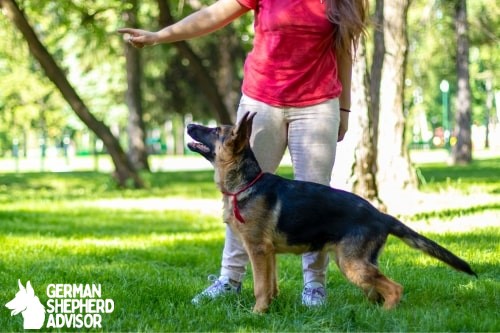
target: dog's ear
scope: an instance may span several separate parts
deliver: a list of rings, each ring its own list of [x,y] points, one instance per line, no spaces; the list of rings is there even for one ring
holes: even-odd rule
[[[240,151],[246,146],[249,141],[252,132],[253,120],[257,113],[246,112],[233,131],[234,145],[235,151]]]
[[[29,296],[33,296],[35,295],[34,290],[31,285],[29,280],[26,285],[26,291],[28,295]]]
[[[25,289],[20,280],[19,278],[18,280],[18,284],[20,292],[21,291],[25,291]]]

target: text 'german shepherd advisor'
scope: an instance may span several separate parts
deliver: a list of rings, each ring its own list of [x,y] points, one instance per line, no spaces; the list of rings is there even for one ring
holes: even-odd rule
[[[223,214],[224,219],[240,237],[250,259],[254,275],[255,312],[263,312],[267,310],[272,299],[278,295],[275,253],[303,253],[309,251],[333,251],[337,265],[348,280],[362,289],[370,300],[383,302],[383,307],[387,309],[394,308],[402,298],[403,287],[383,275],[378,268],[377,258],[389,234],[396,236],[412,247],[420,250],[467,274],[477,276],[469,264],[438,244],[414,231],[395,218],[379,211],[368,202],[355,194],[310,182],[289,180],[269,173],[263,173],[250,147],[249,140],[255,115],[247,113],[236,126],[223,126],[212,128],[194,124],[188,125],[188,134],[196,141],[188,144],[189,149],[204,156],[215,167],[215,182],[224,195]]]

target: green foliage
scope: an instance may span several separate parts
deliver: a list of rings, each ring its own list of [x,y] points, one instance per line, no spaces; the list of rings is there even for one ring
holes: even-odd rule
[[[94,114],[110,123],[118,124],[126,119],[126,110],[123,105],[124,77],[124,59],[120,56],[121,41],[115,33],[118,23],[116,12],[120,12],[120,1],[95,1],[91,3],[82,1],[58,2],[44,0],[18,2],[41,40],[58,63],[65,71],[69,80]],[[50,138],[54,144],[61,140],[64,135],[72,135],[77,130],[83,130],[84,126],[69,108],[57,89],[45,76],[40,66],[30,55],[22,36],[8,20],[1,20],[0,36],[2,40],[0,44],[4,58],[0,62],[0,131],[9,134],[0,143],[0,154],[11,148],[12,140],[17,139],[22,145],[33,146],[38,138]]]
[[[500,227],[473,229],[467,233],[425,234],[470,261],[480,278],[475,279],[451,270],[447,266],[411,249],[395,238],[390,238],[380,261],[382,271],[405,286],[405,295],[399,308],[393,311],[385,311],[365,300],[361,291],[346,282],[332,263],[328,273],[328,305],[318,309],[308,309],[300,305],[302,279],[300,260],[297,256],[284,255],[279,258],[281,295],[274,301],[268,314],[256,316],[250,312],[253,302],[251,271],[246,278],[242,294],[198,306],[190,305],[192,296],[207,286],[206,275],[218,272],[224,235],[224,228],[217,209],[207,211],[195,204],[195,200],[211,198],[211,206],[221,196],[213,185],[213,171],[161,173],[144,175],[149,185],[148,189],[133,191],[118,191],[108,175],[88,172],[51,174],[41,173],[0,175],[0,276],[0,302],[4,304],[12,298],[17,290],[17,280],[31,281],[42,303],[46,302],[45,288],[51,283],[101,283],[104,297],[114,299],[116,309],[110,316],[103,316],[103,331],[284,331],[299,332],[308,331],[500,331],[500,324],[496,315],[499,307]],[[499,159],[477,161],[470,166],[450,168],[443,164],[421,165],[420,170],[427,183],[422,188],[429,192],[470,191],[473,186],[487,193],[499,195],[500,181],[497,175]],[[11,317],[7,309],[0,310],[0,327],[6,331],[19,331],[22,327],[21,315]],[[498,206],[475,210],[473,205],[469,211],[444,211],[447,218],[469,215],[480,221],[485,211],[498,211]],[[178,199],[194,203],[187,208],[167,206],[168,201]],[[291,176],[291,169],[280,169],[282,175]],[[429,217],[421,215],[416,221],[425,221]]]
[[[26,45],[18,41],[23,38],[13,28],[7,20],[0,20],[0,35],[3,40],[0,49],[0,122],[0,156],[6,151],[11,149],[13,140],[21,141],[28,130],[35,129],[35,135],[40,138],[46,135],[61,135],[62,128],[61,124],[67,121],[71,116],[61,98],[55,93],[53,88],[30,56]]]
[[[121,16],[128,4],[119,0],[75,1],[25,0],[18,2],[46,46],[66,72],[71,82],[94,114],[119,129],[125,127],[127,113],[124,98],[126,87],[123,40],[115,31],[123,25]],[[54,140],[60,140],[62,135],[79,131],[84,127],[67,106],[34,59],[30,55],[22,37],[8,20],[0,20],[0,155],[11,149],[12,139],[29,140],[24,138],[28,131],[38,138],[46,136]],[[451,83],[451,97],[456,90],[454,57],[455,43],[453,28],[453,2],[441,1],[414,0],[410,6],[408,36],[410,44],[407,81],[406,102],[409,112],[414,113],[416,108],[422,107],[432,127],[441,126],[441,96],[438,86],[443,78]],[[146,125],[151,128],[159,126],[174,113],[192,113],[198,118],[214,118],[214,114],[195,80],[187,60],[182,58],[171,44],[142,50],[144,77],[143,93]],[[474,102],[474,123],[483,124],[490,111],[485,109],[487,79],[498,77],[500,60],[498,44],[500,8],[497,2],[492,0],[468,1],[471,45],[471,80]],[[250,13],[219,32],[189,42],[190,47],[195,51],[212,77],[220,83],[223,70],[232,72],[232,83],[219,88],[231,104],[239,94],[243,61],[252,44],[252,17]],[[140,1],[139,24],[146,29],[157,30],[159,12],[156,1]],[[168,1],[174,18],[178,20],[212,1],[204,0],[200,2]],[[221,50],[231,50],[230,60],[222,61]],[[491,90],[498,90],[498,82],[493,80]]]
[[[424,108],[428,121],[432,128],[443,126],[441,111],[442,96],[439,87],[441,80],[449,81],[451,101],[450,108],[452,124],[454,120],[455,99],[457,88],[455,61],[456,39],[454,29],[454,1],[438,1],[416,0],[411,3],[408,18],[408,36],[410,47],[408,55],[407,77],[405,99],[411,113],[415,113],[418,108]],[[500,69],[500,44],[498,40],[500,25],[499,19],[500,9],[498,2],[486,0],[467,1],[469,26],[470,50],[470,80],[473,97],[473,122],[478,125],[485,125],[485,118],[489,117],[491,111],[486,108],[487,91],[485,87],[487,80],[498,76]],[[490,88],[493,92],[499,89],[498,81],[493,80]]]

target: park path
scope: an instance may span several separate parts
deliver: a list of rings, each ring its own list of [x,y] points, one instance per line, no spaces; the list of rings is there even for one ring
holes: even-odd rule
[[[457,191],[449,190],[436,193],[424,193],[417,191],[412,191],[389,193],[384,199],[390,214],[398,216],[403,220],[409,220],[414,214],[430,213],[447,210],[458,210],[481,206],[498,204],[500,200],[500,195],[494,195],[480,192],[464,194]],[[208,199],[198,198],[194,199],[178,198],[142,198],[140,199],[114,199],[89,202],[92,206],[115,209],[162,210],[183,210],[216,216],[222,216],[222,199]],[[500,228],[500,210],[485,210],[481,212],[459,216],[455,213],[453,218],[443,219],[436,217],[431,217],[423,221],[405,222],[417,231],[424,232],[467,232],[476,228],[496,227]],[[162,171],[197,170],[213,169],[210,163],[196,156],[189,156],[184,158],[178,157],[159,161],[154,167]],[[412,156],[412,162],[417,163],[426,163],[442,161],[448,157],[445,151],[417,151]],[[342,178],[341,171],[349,168],[342,159],[337,159],[334,174],[341,177],[335,178],[332,183],[334,187],[346,189],[346,182],[337,178]],[[291,166],[290,157],[286,154],[281,165]],[[493,152],[481,152],[480,157],[489,157]]]
[[[456,210],[498,203],[500,196],[477,193],[465,195],[457,192],[432,193],[408,192],[403,197],[388,204],[389,212],[394,215],[399,216],[404,220],[415,214],[430,213],[446,210]],[[88,201],[82,204],[99,208],[124,210],[167,211],[188,211],[217,217],[222,215],[222,199],[154,198],[136,198],[134,199],[102,199],[95,201]],[[496,227],[500,228],[500,210],[485,210],[477,213],[460,215],[454,214],[454,218],[446,218],[432,217],[418,221],[404,221],[418,232],[435,232],[439,233],[454,232],[467,232],[477,228]]]

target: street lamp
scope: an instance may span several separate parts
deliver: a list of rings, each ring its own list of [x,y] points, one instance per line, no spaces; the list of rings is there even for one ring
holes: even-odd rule
[[[442,110],[443,126],[444,140],[445,148],[450,151],[450,131],[449,127],[448,106],[449,83],[449,82],[445,79],[441,81],[440,86],[439,86],[442,93]]]

